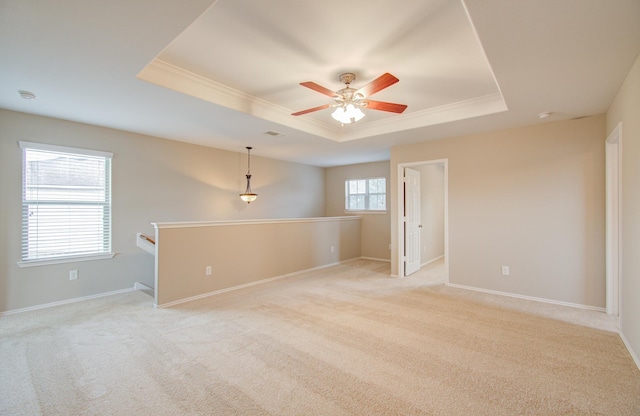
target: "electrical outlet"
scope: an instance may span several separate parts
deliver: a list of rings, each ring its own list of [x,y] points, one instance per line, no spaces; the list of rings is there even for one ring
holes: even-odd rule
[[[330,251],[332,253],[334,253],[335,249],[335,247],[333,246],[331,246]]]
[[[78,271],[77,269],[75,270],[70,270],[69,273],[69,280],[74,280],[78,279]]]
[[[510,275],[510,271],[509,266],[502,266],[501,270],[502,274],[502,275],[506,276]]]
[[[212,275],[212,267],[210,266],[206,266],[205,271],[205,275],[209,276]]]

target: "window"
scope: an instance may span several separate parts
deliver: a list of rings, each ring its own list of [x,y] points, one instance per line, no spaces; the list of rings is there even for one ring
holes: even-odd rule
[[[101,152],[25,142],[19,142],[23,152],[22,225],[22,259],[21,266],[81,259],[112,257],[111,248],[111,153]]]
[[[345,181],[345,209],[348,211],[386,211],[386,178],[369,178],[367,179],[354,179]]]

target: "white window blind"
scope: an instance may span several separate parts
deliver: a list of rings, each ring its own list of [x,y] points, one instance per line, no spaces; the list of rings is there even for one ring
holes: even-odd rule
[[[111,252],[111,153],[24,142],[19,142],[23,152],[22,232],[22,263],[34,262],[106,254]]]
[[[345,181],[345,209],[348,211],[386,211],[386,178],[368,178],[366,179],[353,179]]]

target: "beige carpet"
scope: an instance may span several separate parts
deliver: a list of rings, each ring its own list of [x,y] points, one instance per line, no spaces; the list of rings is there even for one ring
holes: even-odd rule
[[[417,278],[389,279],[389,264],[370,261],[357,261],[161,310],[153,310],[151,297],[139,291],[0,318],[0,415],[544,415],[640,415],[640,373],[617,334],[481,302]]]

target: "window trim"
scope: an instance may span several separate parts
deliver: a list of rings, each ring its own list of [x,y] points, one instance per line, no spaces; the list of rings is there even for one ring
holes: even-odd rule
[[[363,180],[367,181],[367,188],[368,186],[368,181],[370,180],[385,179],[385,207],[389,206],[388,205],[388,178],[384,176],[373,176],[369,177],[350,178],[344,179],[345,187],[345,198],[344,205],[345,213],[350,214],[386,214],[388,211],[388,209],[381,210],[371,209],[348,209],[347,206],[348,202],[347,197],[347,183],[350,181],[354,181]]]
[[[113,258],[117,254],[112,250],[113,237],[112,233],[113,221],[112,196],[112,186],[111,169],[109,169],[110,175],[108,179],[110,215],[109,228],[110,251],[100,253],[73,255],[66,255],[62,256],[38,259],[26,260],[21,259],[16,263],[20,267],[27,267],[86,261]],[[24,156],[24,150],[48,151],[60,153],[64,153],[97,157],[102,157],[109,160],[111,165],[113,157],[113,153],[109,152],[87,149],[24,141],[19,141],[18,144]],[[24,166],[20,176],[22,181],[24,181]],[[24,225],[21,220],[21,236],[22,234]]]
[[[21,149],[29,149],[36,150],[49,151],[63,153],[79,154],[91,156],[103,157],[113,159],[113,153],[109,152],[94,150],[62,146],[40,143],[24,141],[19,141],[19,145]]]
[[[110,252],[108,253],[89,255],[65,256],[64,257],[44,259],[39,260],[19,261],[18,260],[17,264],[20,268],[29,267],[49,265],[67,263],[71,263],[85,261],[98,260],[107,259],[115,257],[116,253],[114,252]]]

